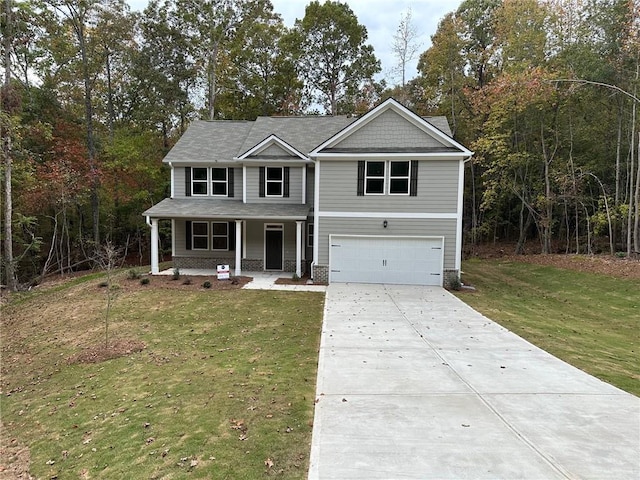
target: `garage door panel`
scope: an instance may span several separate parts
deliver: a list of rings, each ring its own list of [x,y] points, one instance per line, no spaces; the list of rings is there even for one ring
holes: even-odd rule
[[[443,237],[410,237],[348,236],[332,235],[330,242],[330,282],[380,283],[432,285],[442,285],[443,245]]]

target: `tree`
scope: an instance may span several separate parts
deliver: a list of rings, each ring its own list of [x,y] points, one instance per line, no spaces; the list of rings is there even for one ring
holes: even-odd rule
[[[366,27],[358,23],[357,18],[347,4],[329,0],[322,4],[315,0],[306,6],[304,19],[296,21],[295,27],[300,43],[300,60],[301,72],[312,100],[324,106],[326,112],[336,116],[339,112],[339,103],[345,96],[354,94],[365,82],[372,83],[372,76],[380,71],[380,62],[376,59],[372,47],[366,44],[367,32]]]
[[[502,2],[498,0],[464,0],[456,12],[456,16],[463,22],[462,38],[464,42],[464,55],[468,67],[475,77],[477,87],[481,88],[490,81],[492,75],[491,68],[493,60],[493,49],[495,38],[495,12]]]
[[[11,0],[5,0],[3,7],[3,15],[2,20],[4,36],[3,44],[4,54],[3,58],[4,80],[0,102],[0,136],[3,146],[4,186],[4,250],[3,261],[5,268],[5,275],[8,287],[12,291],[17,290],[17,279],[13,254],[13,233],[12,226],[13,220],[12,171],[13,163],[12,140],[12,110],[15,110],[15,105],[11,98],[14,94],[11,83],[12,72],[11,55],[12,48],[13,18],[12,4]]]
[[[94,244],[100,245],[100,220],[99,197],[100,180],[95,125],[94,90],[97,76],[105,68],[108,52],[100,42],[102,33],[108,28],[104,27],[127,8],[122,0],[45,0],[43,17],[49,17],[46,26],[51,44],[57,46],[59,50],[52,49],[51,54],[53,60],[62,68],[67,68],[67,80],[74,83],[75,78],[80,78],[82,85],[82,91],[86,142],[88,159],[92,173],[91,184],[91,203]],[[61,37],[69,42],[60,43]]]
[[[235,70],[229,89],[221,94],[223,103],[230,106],[223,109],[229,117],[241,119],[253,119],[259,115],[294,114],[300,111],[303,84],[299,78],[297,66],[293,57],[294,53],[288,42],[288,32],[279,16],[274,14],[273,18],[252,22],[243,32],[243,38],[237,41],[230,53]]]
[[[406,84],[406,73],[407,63],[415,59],[418,52],[421,46],[417,41],[419,36],[412,20],[412,11],[410,7],[405,14],[401,14],[401,19],[393,39],[392,50],[397,60],[395,71],[400,72],[401,78],[401,85],[403,89]]]

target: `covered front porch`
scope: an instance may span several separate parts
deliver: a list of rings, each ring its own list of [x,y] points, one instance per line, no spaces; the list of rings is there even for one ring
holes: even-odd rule
[[[307,254],[306,225],[309,213],[309,205],[249,204],[238,201],[216,201],[190,198],[186,199],[166,199],[144,213],[151,230],[151,274],[159,274],[159,220],[164,219],[171,220],[172,256],[174,267],[181,269],[190,268],[214,270],[220,264],[230,265],[233,275],[240,276],[245,271],[291,272],[300,277],[304,274]]]

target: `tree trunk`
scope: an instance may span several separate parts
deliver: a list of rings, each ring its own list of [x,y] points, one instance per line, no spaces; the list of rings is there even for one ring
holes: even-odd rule
[[[13,254],[12,241],[13,237],[12,226],[12,164],[10,112],[7,112],[7,123],[6,127],[2,133],[4,161],[4,187],[5,191],[4,206],[4,258],[7,286],[12,291],[17,291],[17,279]],[[5,95],[10,95],[11,83],[11,50],[12,28],[12,10],[11,0],[5,0],[5,10],[4,14],[5,18],[4,45],[4,68],[5,72],[4,87]],[[0,109],[4,109],[2,103],[0,98]]]
[[[96,246],[100,244],[99,196],[98,192],[100,184],[98,170],[96,160],[96,152],[94,136],[93,117],[92,90],[93,86],[89,68],[89,62],[87,52],[84,24],[80,18],[75,18],[76,26],[76,33],[78,37],[79,47],[81,56],[84,87],[84,102],[85,112],[87,149],[91,175],[91,199],[93,230],[93,240]]]
[[[217,91],[217,61],[219,50],[219,42],[216,42],[211,50],[209,61],[209,98],[208,100],[209,120],[215,120],[215,106]]]
[[[637,157],[636,177],[635,194],[635,210],[634,233],[634,249],[636,254],[640,254],[640,131],[638,134]]]

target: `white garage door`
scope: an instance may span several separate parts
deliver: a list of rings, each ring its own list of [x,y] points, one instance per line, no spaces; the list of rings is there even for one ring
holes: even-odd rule
[[[442,285],[443,273],[443,237],[354,236],[330,235],[330,282],[380,283],[426,285]]]

